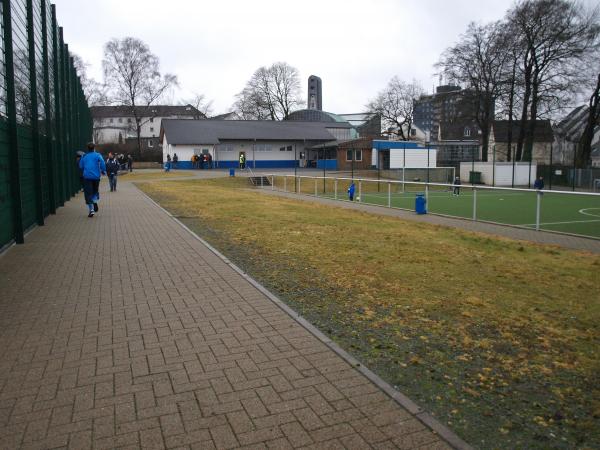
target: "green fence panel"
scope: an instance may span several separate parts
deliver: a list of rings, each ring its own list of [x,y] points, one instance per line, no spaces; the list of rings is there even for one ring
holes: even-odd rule
[[[67,45],[63,42],[63,31],[57,24],[55,7],[47,0],[0,0],[1,35],[0,62],[0,249],[13,242],[22,243],[25,230],[37,224],[43,225],[45,216],[52,214],[79,190],[78,170],[75,166],[75,151],[82,148],[92,135],[91,115]]]

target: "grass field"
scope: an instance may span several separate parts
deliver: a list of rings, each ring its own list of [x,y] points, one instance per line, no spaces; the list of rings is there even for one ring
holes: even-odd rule
[[[128,172],[124,171],[119,173],[119,180],[124,181],[130,181],[134,182],[149,181],[169,179],[180,178],[185,178],[194,176],[194,173],[187,171],[181,171],[165,172],[164,170],[154,169],[136,169],[132,172]]]
[[[141,184],[143,190],[342,346],[478,448],[600,448],[600,319],[599,256],[486,236],[459,230],[336,208],[257,194],[248,190],[246,179],[224,179],[157,182]]]
[[[557,194],[547,190],[543,195],[541,204],[540,227],[543,230],[564,232],[586,236],[600,238],[600,195]],[[535,228],[536,222],[536,192],[478,189],[477,194],[476,216],[478,220]],[[428,194],[427,212],[472,219],[473,215],[474,193],[469,184],[461,187],[459,196],[453,196],[449,188],[433,186]],[[387,182],[363,181],[360,198],[363,203],[388,206],[388,186]],[[391,207],[414,210],[416,193],[425,193],[424,186],[406,184],[406,192],[399,192],[402,188],[400,184],[392,184]],[[316,195],[335,198],[335,180],[327,180],[324,184],[322,179],[316,181]],[[300,193],[315,195],[315,179],[303,178],[300,182]],[[346,191],[350,181],[341,179],[338,183],[338,199],[347,200]],[[293,190],[293,177],[288,177],[286,189]],[[278,179],[274,181],[278,189],[284,189],[282,180]],[[356,182],[356,197],[360,186]]]

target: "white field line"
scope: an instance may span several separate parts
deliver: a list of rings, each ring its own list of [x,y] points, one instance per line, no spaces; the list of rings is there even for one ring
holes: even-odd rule
[[[557,225],[566,224],[585,223],[589,223],[600,222],[600,218],[596,220],[588,220],[574,221],[554,222],[541,223],[539,224],[540,226],[547,225]],[[529,227],[536,226],[535,222],[532,224],[524,224],[520,226],[525,226]]]

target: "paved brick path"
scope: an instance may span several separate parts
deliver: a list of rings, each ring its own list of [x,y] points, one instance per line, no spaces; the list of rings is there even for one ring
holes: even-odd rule
[[[26,243],[0,255],[0,449],[49,448],[286,448],[299,447],[330,448],[449,448],[448,444],[360,372],[297,322],[128,183],[121,183],[116,194],[104,192],[99,215],[88,220],[82,200],[77,198],[26,237]]]

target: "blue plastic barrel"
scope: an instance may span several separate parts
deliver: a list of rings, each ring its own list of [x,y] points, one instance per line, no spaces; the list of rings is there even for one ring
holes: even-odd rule
[[[415,210],[417,214],[425,214],[427,213],[426,206],[426,199],[424,194],[418,194],[416,195],[415,204]]]
[[[236,176],[235,175],[235,170],[234,168],[230,168],[229,172],[229,176],[232,177]]]

